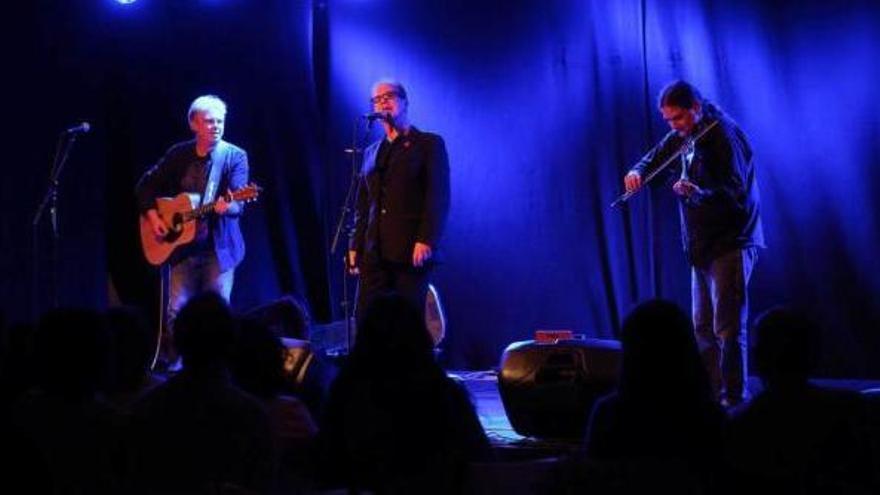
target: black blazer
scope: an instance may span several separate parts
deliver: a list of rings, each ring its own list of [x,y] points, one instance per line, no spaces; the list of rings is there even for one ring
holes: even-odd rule
[[[358,253],[359,260],[380,260],[411,264],[414,242],[421,242],[431,246],[435,259],[448,214],[450,198],[448,157],[443,139],[435,134],[422,132],[412,126],[408,134],[400,136],[402,148],[392,155],[384,175],[377,169],[376,159],[382,140],[375,142],[366,149],[360,175],[355,214],[355,227],[350,240],[350,248]]]
[[[765,246],[760,214],[760,198],[751,147],[745,134],[732,120],[710,103],[704,103],[704,118],[697,126],[696,132],[716,119],[719,123],[704,135],[694,146],[694,155],[688,170],[688,178],[702,189],[702,194],[679,199],[683,247],[690,263],[699,267],[705,267],[713,260],[730,250]],[[685,140],[672,131],[632,169],[644,176],[651,172],[681,148]],[[671,164],[667,172],[673,179],[681,176],[682,162],[679,158]]]

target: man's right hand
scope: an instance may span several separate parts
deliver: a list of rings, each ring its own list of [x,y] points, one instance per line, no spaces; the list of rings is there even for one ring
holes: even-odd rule
[[[631,171],[625,176],[624,181],[626,192],[630,192],[634,190],[639,189],[642,185],[642,179],[640,173],[633,171]]]
[[[168,229],[163,220],[160,218],[156,209],[151,209],[146,212],[147,219],[150,223],[153,234],[158,237],[165,237],[168,233]]]
[[[349,250],[348,255],[347,261],[348,273],[352,275],[356,275],[360,273],[357,266],[357,251]]]

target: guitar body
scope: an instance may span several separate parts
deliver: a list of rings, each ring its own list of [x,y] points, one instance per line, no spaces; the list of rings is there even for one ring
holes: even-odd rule
[[[165,223],[169,231],[165,237],[158,237],[154,235],[149,221],[144,214],[140,216],[140,232],[143,250],[147,261],[153,265],[160,265],[166,261],[178,246],[186,244],[192,241],[196,232],[196,218],[184,221],[183,217],[187,213],[192,211],[199,202],[199,196],[194,194],[182,193],[172,198],[160,198],[156,200],[157,211],[160,217]]]
[[[182,193],[172,198],[156,198],[156,209],[159,216],[168,228],[168,234],[163,237],[154,236],[149,220],[142,214],[140,220],[140,233],[144,254],[149,263],[156,265],[160,265],[168,259],[177,247],[191,242],[195,238],[197,223],[197,219],[212,213],[217,201],[197,206],[201,203],[199,194]],[[231,191],[222,196],[227,203],[235,201],[245,203],[255,201],[262,189],[253,182],[235,191]]]

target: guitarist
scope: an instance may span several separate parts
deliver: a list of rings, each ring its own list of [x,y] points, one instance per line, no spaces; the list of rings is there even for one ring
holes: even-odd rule
[[[247,155],[243,149],[222,140],[227,110],[226,104],[217,96],[208,95],[195,98],[188,111],[188,122],[195,139],[173,145],[158,162],[143,175],[135,188],[140,211],[148,220],[156,237],[164,237],[170,230],[157,213],[156,198],[174,196],[183,192],[201,195],[201,202],[196,202],[193,206],[214,201],[213,214],[197,221],[196,234],[192,242],[178,247],[169,258],[170,268],[169,298],[166,319],[168,330],[162,344],[163,357],[166,364],[175,362],[176,354],[170,344],[174,318],[189,298],[203,291],[215,291],[228,302],[233,284],[235,268],[244,257],[245,248],[238,221],[244,206],[238,201],[227,202],[222,192],[239,189],[247,184],[249,171]]]

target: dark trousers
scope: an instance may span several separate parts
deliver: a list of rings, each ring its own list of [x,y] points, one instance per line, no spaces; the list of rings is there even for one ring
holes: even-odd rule
[[[705,268],[692,267],[692,315],[696,339],[714,391],[722,403],[735,404],[747,398],[746,381],[747,377],[748,342],[747,335],[748,313],[748,300],[747,287],[757,256],[756,248],[729,251],[715,259]]]
[[[380,260],[366,260],[358,266],[360,271],[357,296],[356,321],[360,324],[365,310],[374,298],[380,295],[392,292],[396,293],[411,301],[420,312],[424,313],[431,270],[430,265],[419,268],[406,264],[389,262]]]

